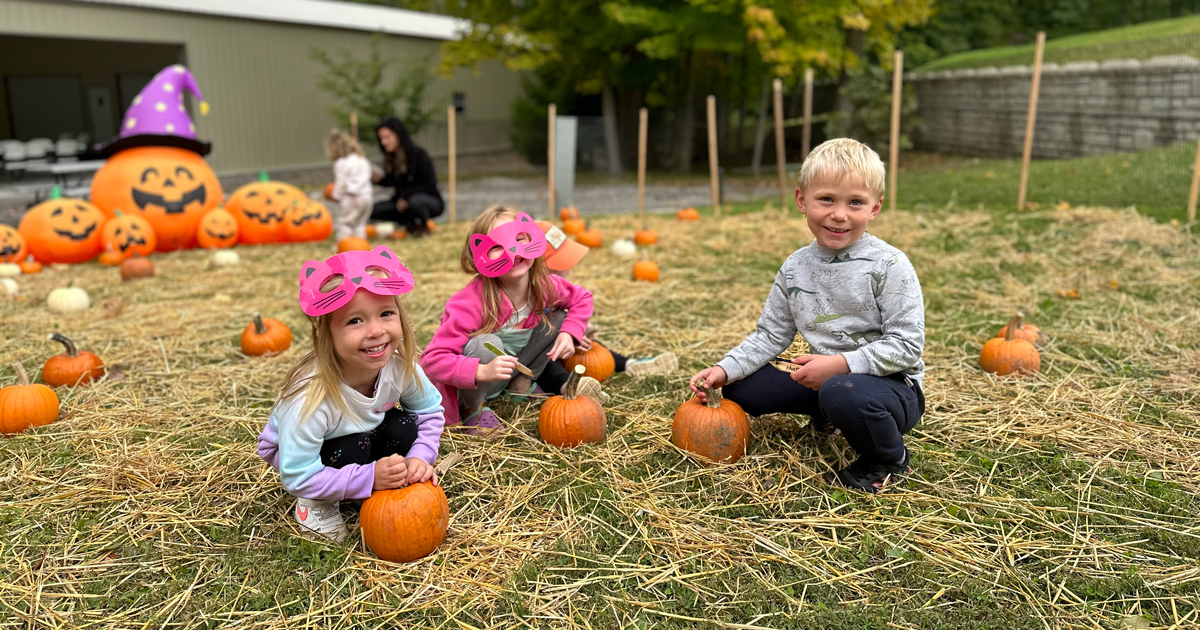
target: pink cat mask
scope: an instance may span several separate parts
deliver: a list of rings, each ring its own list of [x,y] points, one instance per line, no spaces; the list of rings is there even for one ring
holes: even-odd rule
[[[302,311],[307,315],[315,317],[330,313],[349,303],[358,289],[365,289],[379,295],[391,296],[404,294],[412,290],[415,284],[412,273],[401,263],[394,252],[384,245],[369,251],[353,251],[341,253],[322,261],[310,260],[305,262],[299,274],[300,286],[299,300]],[[341,276],[342,282],[324,292],[320,291],[322,286],[335,276]],[[375,275],[368,274],[368,270],[374,271]]]
[[[477,233],[471,235],[469,242],[475,268],[482,275],[493,278],[501,276],[508,272],[514,264],[516,257],[531,259],[542,256],[546,249],[546,241],[544,232],[528,214],[522,212],[517,214],[515,220],[495,227],[485,235]],[[517,239],[522,235],[528,238],[528,242],[521,242]],[[488,256],[494,249],[498,255],[494,258]]]

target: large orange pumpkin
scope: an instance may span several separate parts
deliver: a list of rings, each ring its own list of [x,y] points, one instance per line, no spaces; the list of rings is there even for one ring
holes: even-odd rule
[[[18,433],[28,428],[46,425],[55,421],[59,412],[59,402],[56,394],[51,388],[43,384],[31,384],[26,373],[20,363],[13,363],[17,374],[17,383],[0,389],[0,433]]]
[[[104,249],[119,252],[124,258],[128,258],[136,254],[144,257],[149,255],[155,251],[157,241],[156,232],[148,220],[136,214],[126,213],[118,210],[115,217],[109,220],[104,224],[102,232],[102,245]]]
[[[24,237],[20,234],[16,228],[6,224],[0,224],[0,262],[18,263],[26,260],[27,247]]]
[[[78,263],[94,259],[102,249],[102,226],[107,217],[98,208],[84,200],[57,197],[58,190],[57,186],[50,199],[29,209],[21,219],[18,230],[25,240],[29,252],[39,263]]]
[[[236,190],[229,198],[226,207],[237,220],[239,229],[239,242],[245,244],[283,243],[286,237],[284,223],[285,216],[294,204],[298,205],[307,201],[303,192],[294,186],[283,182],[271,181],[266,173],[261,172],[260,181],[247,184]]]
[[[732,463],[741,459],[746,452],[750,431],[747,415],[736,402],[725,399],[721,399],[715,390],[705,387],[706,403],[701,403],[698,397],[693,397],[678,408],[672,424],[672,443],[679,448],[701,456],[711,461]]]
[[[381,559],[391,562],[410,562],[429,555],[443,542],[448,528],[449,512],[448,503],[443,489],[428,482],[424,482],[397,489],[376,491],[363,504],[360,511],[360,522],[364,541],[369,549]]]
[[[612,376],[615,370],[615,361],[611,352],[597,342],[593,341],[590,350],[580,351],[562,361],[567,370],[573,370],[576,365],[582,365],[585,369],[584,375],[594,378],[598,381],[603,381]]]
[[[289,242],[301,242],[325,240],[332,232],[332,216],[324,204],[318,201],[304,201],[290,208],[284,218],[285,240]]]
[[[224,249],[229,248],[236,244],[238,239],[238,223],[234,216],[224,208],[218,207],[207,212],[201,219],[197,235],[197,243],[200,247],[208,249]]]
[[[589,396],[578,396],[577,391],[578,380],[584,373],[583,365],[576,365],[562,389],[563,395],[551,397],[543,403],[539,414],[538,427],[540,436],[546,443],[563,448],[572,448],[582,443],[601,443],[606,435],[607,422],[604,410],[600,402]]]
[[[153,226],[157,236],[156,251],[164,252],[196,246],[197,226],[205,213],[218,205],[223,195],[219,180],[204,159],[195,152],[175,147],[137,147],[123,150],[110,157],[92,179],[91,200],[111,218],[118,209],[128,213],[139,211]]]

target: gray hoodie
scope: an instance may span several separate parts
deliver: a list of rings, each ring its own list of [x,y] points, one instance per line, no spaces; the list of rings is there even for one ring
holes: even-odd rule
[[[812,354],[827,355],[844,354],[851,373],[884,376],[900,372],[919,383],[923,378],[924,313],[922,292],[915,270],[903,252],[870,234],[864,234],[859,240],[841,250],[828,249],[814,242],[798,250],[787,258],[777,275],[754,331],[719,362],[731,383],[756,371],[791,345],[798,331],[810,345]]]

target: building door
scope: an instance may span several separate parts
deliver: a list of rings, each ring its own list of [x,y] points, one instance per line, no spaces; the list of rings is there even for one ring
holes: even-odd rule
[[[114,126],[113,101],[111,90],[106,86],[89,86],[88,94],[89,111],[94,140],[101,142],[108,140],[115,135]]]

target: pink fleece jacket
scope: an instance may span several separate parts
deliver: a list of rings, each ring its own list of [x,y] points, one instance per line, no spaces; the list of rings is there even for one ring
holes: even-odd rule
[[[482,326],[483,283],[478,276],[448,300],[439,327],[419,359],[420,364],[425,373],[442,394],[446,426],[460,424],[457,389],[476,389],[475,375],[480,359],[464,356],[462,352],[472,333]],[[560,330],[569,334],[577,341],[582,339],[593,311],[593,298],[589,291],[556,275],[550,275],[556,298],[552,303],[552,308],[568,310]],[[502,305],[498,320],[505,323],[513,315],[513,307],[507,296],[501,293]],[[540,323],[543,313],[533,312],[521,325],[522,329],[534,328]]]

